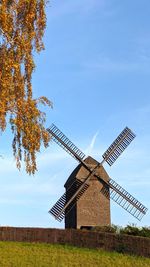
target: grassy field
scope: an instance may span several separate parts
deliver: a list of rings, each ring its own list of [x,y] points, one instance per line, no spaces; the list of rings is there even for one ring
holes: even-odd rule
[[[48,266],[57,267],[150,267],[150,259],[125,255],[117,253],[113,253],[105,252],[100,250],[88,249],[82,249],[69,246],[53,245],[48,244],[32,243],[6,242],[0,242],[0,267],[26,267],[30,266],[34,267],[50,267]]]

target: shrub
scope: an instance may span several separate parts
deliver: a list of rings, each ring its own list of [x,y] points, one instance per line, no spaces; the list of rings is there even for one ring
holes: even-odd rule
[[[145,237],[149,237],[150,239],[150,227],[142,227],[140,234],[141,236]]]
[[[121,228],[120,230],[120,234],[126,234],[130,235],[139,236],[140,234],[140,229],[134,225],[128,225],[124,228]]]
[[[116,233],[117,231],[117,226],[113,225],[106,225],[104,226],[96,226],[91,229],[98,232]]]
[[[93,232],[94,231],[100,232],[113,233],[120,234],[120,235],[124,234],[136,236],[146,237],[150,238],[150,227],[138,227],[134,224],[130,224],[124,227],[122,227],[115,225],[111,224],[113,225],[99,226],[92,227]]]

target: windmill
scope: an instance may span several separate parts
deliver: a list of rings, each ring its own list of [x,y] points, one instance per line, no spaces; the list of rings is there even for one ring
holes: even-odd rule
[[[65,218],[65,228],[80,228],[83,226],[89,226],[110,224],[110,199],[114,200],[119,205],[137,219],[140,221],[147,211],[147,208],[111,178],[109,176],[103,167],[103,163],[106,162],[111,166],[134,139],[135,135],[127,126],[108,148],[102,156],[103,159],[100,163],[91,157],[85,158],[85,154],[72,143],[53,123],[47,130],[50,134],[55,142],[79,162],[79,164],[67,181],[65,185],[66,191],[49,211],[50,214],[54,216],[56,220],[61,221]]]

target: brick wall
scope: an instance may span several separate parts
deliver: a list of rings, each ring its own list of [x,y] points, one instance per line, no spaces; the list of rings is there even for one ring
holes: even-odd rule
[[[89,231],[81,230],[68,229],[64,230],[60,229],[38,228],[30,228],[8,227],[0,227],[0,241],[14,241],[37,242],[43,242],[55,244],[55,243],[62,244],[67,244],[76,246],[81,247],[96,248],[100,248],[111,251],[115,251],[138,255],[148,257],[150,257],[150,238],[138,237],[131,236],[127,235],[118,235],[106,233],[101,233]]]

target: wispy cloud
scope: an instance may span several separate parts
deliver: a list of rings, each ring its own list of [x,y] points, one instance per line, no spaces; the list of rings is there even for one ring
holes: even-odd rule
[[[136,47],[135,54],[136,52],[136,57],[140,59],[141,60],[143,60],[149,62],[150,60],[150,38],[149,31],[148,31],[144,33],[142,31],[141,35],[138,35],[134,42]]]
[[[111,13],[106,5],[106,1],[102,0],[79,0],[73,1],[67,0],[69,1],[61,1],[58,6],[53,2],[52,2],[50,11],[50,15],[49,17],[50,19],[59,18],[62,16],[66,15],[77,14],[75,13],[79,14],[86,15],[95,10],[98,8],[98,9],[103,11],[103,16],[105,10],[107,14],[111,14]]]
[[[98,131],[97,131],[92,138],[92,139],[89,145],[85,150],[85,153],[88,155],[90,155],[93,151],[97,137],[99,133]]]
[[[10,185],[5,184],[1,185],[0,191],[1,193],[1,195],[10,193],[8,194],[10,195],[19,195],[19,196],[24,194],[33,195],[31,196],[35,195],[39,196],[40,195],[47,195],[51,196],[51,197],[55,195],[56,190],[57,188],[57,192],[61,191],[61,187],[57,182],[53,182],[52,184],[51,179],[48,179],[50,180],[46,182],[44,181],[39,183],[38,181],[34,182],[33,180],[29,183],[30,182],[25,183],[25,181],[20,182],[20,184],[17,184],[14,180],[14,184],[8,184]]]
[[[91,71],[95,72],[99,71],[110,72],[130,72],[139,71],[150,72],[150,60],[142,58],[142,60],[138,59],[140,60],[113,60],[112,58],[103,56],[101,58],[99,55],[98,59],[89,61],[84,63],[83,65],[83,69],[86,71]]]
[[[39,168],[44,167],[50,165],[48,166],[55,164],[56,164],[63,161],[64,160],[66,160],[69,156],[64,150],[58,147],[55,152],[51,149],[46,150],[48,151],[44,151],[44,153],[40,153],[38,156],[37,160],[38,162]]]
[[[11,156],[6,156],[2,158],[0,158],[0,164],[1,162],[0,167],[0,174],[7,173],[7,174],[10,173],[14,173],[16,170],[16,166],[15,159]]]

